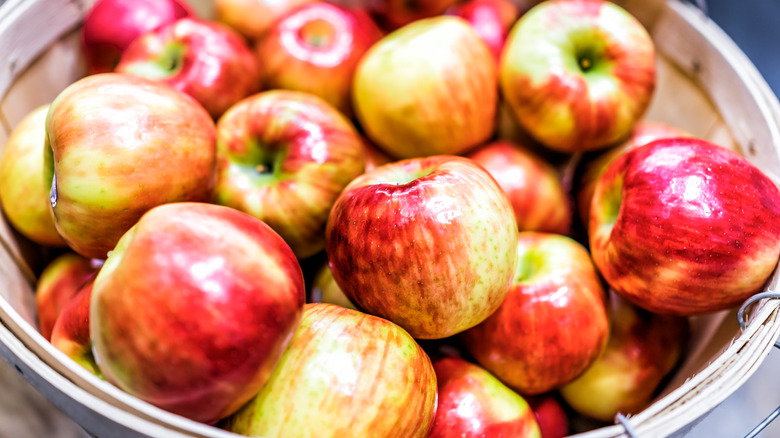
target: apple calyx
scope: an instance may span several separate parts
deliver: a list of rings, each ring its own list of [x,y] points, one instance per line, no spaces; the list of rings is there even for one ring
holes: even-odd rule
[[[331,47],[337,39],[336,30],[331,22],[321,18],[317,18],[303,24],[298,31],[298,36],[302,42],[311,47],[321,49]]]

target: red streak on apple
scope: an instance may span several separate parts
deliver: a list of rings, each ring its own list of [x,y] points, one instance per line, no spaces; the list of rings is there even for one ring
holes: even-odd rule
[[[520,9],[518,5],[508,0],[473,0],[456,4],[447,13],[466,19],[474,28],[477,33],[490,49],[497,61],[500,57],[508,31],[514,24],[520,14]]]
[[[774,268],[780,255],[780,193],[774,183],[756,167],[737,153],[700,139],[676,138],[658,140],[622,155],[606,171],[597,185],[593,198],[589,228],[590,243],[596,264],[607,281],[620,294],[641,307],[654,312],[685,315],[720,310],[733,306],[759,291]]]
[[[173,203],[152,209],[120,240],[95,281],[91,313],[91,330],[96,356],[106,379],[128,392],[159,407],[201,422],[212,423],[234,412],[262,387],[298,326],[305,298],[304,281],[297,260],[285,242],[264,223],[232,208],[196,203]]]

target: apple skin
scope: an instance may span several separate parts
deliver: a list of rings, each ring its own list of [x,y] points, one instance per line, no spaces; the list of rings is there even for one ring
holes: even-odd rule
[[[358,64],[353,83],[353,106],[357,119],[370,139],[390,156],[398,159],[443,154],[457,155],[489,139],[494,132],[498,94],[496,66],[490,51],[471,26],[462,18],[451,16],[441,16],[415,22],[387,35],[369,49]]]
[[[248,97],[230,108],[217,123],[218,161],[218,175],[214,198],[216,203],[238,209],[263,220],[285,239],[299,258],[309,257],[325,248],[325,227],[329,212],[343,188],[354,178],[364,172],[366,158],[363,141],[351,122],[322,99],[307,93],[285,90],[271,90]]]
[[[551,149],[566,153],[581,152],[603,148],[626,138],[647,109],[654,93],[656,81],[655,52],[653,41],[641,23],[619,6],[604,0],[562,0],[540,3],[524,14],[512,29],[506,41],[499,69],[501,90],[519,123],[531,136]]]
[[[365,3],[367,8],[374,16],[383,28],[392,31],[417,21],[437,16],[442,14],[451,6],[455,4],[457,0],[371,0]]]
[[[0,202],[9,223],[22,235],[33,242],[47,247],[63,247],[67,244],[58,233],[48,207],[48,187],[43,180],[43,146],[45,139],[46,116],[50,105],[46,104],[36,108],[26,115],[12,130],[0,157]]]
[[[305,306],[302,321],[294,337],[268,382],[255,397],[235,414],[220,424],[224,429],[247,436],[321,437],[397,437],[402,438],[425,437],[433,421],[437,400],[436,375],[429,357],[408,333],[398,326],[384,319],[332,304],[312,303]]]
[[[287,89],[312,93],[322,98],[348,117],[352,116],[351,90],[354,73],[358,62],[367,50],[384,35],[370,16],[362,9],[345,7],[323,2],[315,2],[298,8],[277,21],[257,45],[257,57],[262,60],[264,68],[263,82],[268,89]]]
[[[718,311],[734,306],[760,291],[775,267],[780,253],[780,192],[770,178],[738,153],[701,139],[691,138],[659,139],[624,154],[611,164],[596,185],[591,205],[588,234],[594,262],[609,285],[630,302],[654,313],[688,315]]]
[[[386,318],[405,328],[417,339],[435,339],[451,336],[481,322],[501,304],[512,279],[516,262],[517,229],[511,204],[493,178],[474,161],[461,157],[440,155],[424,158],[415,158],[386,164],[356,178],[342,192],[331,211],[326,230],[328,262],[337,283],[356,307],[372,314]]]
[[[479,147],[465,155],[486,169],[497,182],[509,198],[514,210],[519,231],[536,231],[563,234],[567,234],[571,228],[573,211],[572,201],[561,183],[557,170],[545,160],[527,148],[506,140],[499,140]]]
[[[216,178],[216,136],[214,122],[201,105],[191,98],[163,83],[121,73],[105,73],[86,77],[71,84],[54,99],[47,116],[44,175],[44,181],[51,186],[52,208],[56,229],[72,249],[86,257],[104,259],[122,235],[151,207],[164,203],[184,201],[209,201]]]
[[[259,63],[245,39],[229,27],[218,23],[191,18],[183,18],[141,35],[132,42],[123,53],[115,72],[126,73],[166,82],[174,88],[191,96],[201,104],[215,120],[231,106],[240,100],[259,91],[261,86],[261,72]]]
[[[469,437],[500,437],[541,438],[540,430],[533,412],[525,399],[502,383],[495,377],[479,366],[457,357],[445,357],[434,361],[433,365],[436,372],[438,391],[437,411],[433,425],[428,438]]]
[[[305,295],[303,275],[297,260],[285,242],[269,227],[255,218],[231,208],[203,203],[182,202],[162,205],[149,210],[122,238],[106,261],[94,282],[90,313],[90,330],[95,357],[106,379],[128,393],[159,407],[197,421],[213,423],[231,414],[256,394],[268,379],[274,367],[289,344],[301,318]]]
[[[570,421],[568,415],[555,394],[550,393],[525,398],[533,411],[540,428],[541,438],[562,438],[569,436],[570,426]]]
[[[521,9],[517,4],[509,0],[471,0],[456,4],[448,9],[447,14],[462,17],[471,24],[479,36],[488,46],[497,62],[499,61],[506,38],[510,30],[520,15]]]
[[[606,348],[597,360],[581,376],[559,389],[564,401],[579,414],[601,421],[612,421],[618,413],[629,415],[637,413],[649,406],[661,382],[674,368],[683,355],[690,335],[690,330],[687,318],[679,316],[653,314],[637,307],[613,293],[610,299],[610,338]]]
[[[87,282],[65,306],[56,321],[52,330],[51,341],[52,345],[61,351],[91,373],[102,378],[102,373],[95,360],[92,350],[92,343],[90,335],[89,315],[92,292],[94,281],[94,277]]]
[[[124,51],[131,42],[140,35],[181,18],[195,16],[187,2],[182,0],[99,0],[93,4],[85,17],[81,31],[81,43],[83,52],[85,56],[88,74],[106,73],[113,71]]]
[[[317,0],[217,0],[213,1],[214,20],[229,26],[242,35],[251,42],[255,42],[261,39],[276,21],[297,8],[304,5],[317,1]]]
[[[535,232],[521,232],[518,239],[518,260],[512,286],[499,309],[480,324],[462,334],[466,348],[479,364],[522,395],[537,395],[556,389],[580,375],[597,357],[606,346],[608,334],[608,322],[605,293],[597,272],[586,249],[581,244],[566,236]]]
[[[687,137],[692,136],[685,131],[665,123],[641,120],[635,125],[630,138],[618,145],[583,159],[582,171],[579,177],[576,192],[577,213],[586,230],[589,218],[591,201],[596,183],[611,163],[624,153],[628,151],[662,138]]]
[[[46,265],[38,278],[36,285],[35,295],[39,329],[46,340],[50,341],[53,328],[62,310],[84,285],[94,279],[101,264],[72,252],[66,252],[54,258]]]

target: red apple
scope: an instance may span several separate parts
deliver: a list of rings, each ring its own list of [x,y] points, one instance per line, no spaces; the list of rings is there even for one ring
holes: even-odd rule
[[[356,309],[346,296],[341,288],[337,284],[327,263],[325,263],[316,271],[312,282],[309,302],[320,303],[327,303],[334,304],[353,309]]]
[[[300,265],[285,242],[263,222],[234,209],[210,204],[182,202],[162,205],[149,210],[121,239],[106,261],[94,282],[90,314],[90,330],[95,357],[106,379],[132,395],[164,409],[197,421],[212,423],[233,413],[261,389],[289,343],[299,323],[305,298],[305,288]]]
[[[624,154],[611,164],[596,185],[591,205],[588,234],[594,261],[605,279],[618,293],[640,307],[655,313],[686,315],[722,310],[736,305],[762,289],[777,263],[780,252],[780,192],[772,180],[745,158],[733,151],[701,139],[689,138],[660,139]]]
[[[428,438],[463,437],[499,437],[540,438],[540,430],[533,412],[525,399],[502,383],[498,379],[482,368],[463,359],[455,357],[444,357],[433,362],[437,378],[438,394],[437,410],[433,425]]]
[[[369,48],[382,37],[382,33],[370,16],[359,8],[350,8],[323,2],[314,2],[299,8],[277,21],[257,45],[257,53],[263,64],[265,86],[272,89],[280,88],[312,93],[322,98],[347,116],[352,116],[351,92],[353,76],[358,62]]]
[[[605,303],[606,296],[597,272],[586,249],[579,243],[566,236],[534,232],[521,232],[518,242],[518,260],[513,282],[502,305],[482,323],[463,333],[464,343],[477,362],[509,386],[524,395],[537,395],[556,389],[580,375],[598,356],[606,345],[608,333],[608,318]]]
[[[479,36],[488,46],[497,62],[499,61],[506,38],[509,31],[520,15],[521,11],[517,3],[509,0],[469,0],[456,4],[448,9],[447,13],[463,18],[471,24]]]
[[[639,21],[619,6],[606,0],[559,0],[540,3],[523,15],[512,29],[507,39],[499,68],[501,89],[518,122],[537,140],[556,151],[567,153],[603,148],[626,138],[648,107],[654,92],[656,80],[655,51],[652,39]]]
[[[564,234],[568,234],[572,221],[572,203],[568,194],[561,183],[557,170],[549,163],[526,147],[504,140],[500,140],[480,147],[465,155],[481,165],[493,176],[509,198],[515,213],[518,229],[522,231],[537,231]]]
[[[93,279],[101,265],[89,259],[72,252],[67,252],[58,256],[47,264],[39,276],[36,286],[35,298],[40,332],[46,340],[51,340],[52,331],[56,321],[63,309],[85,284]]]
[[[394,30],[417,21],[443,14],[447,9],[454,4],[457,0],[369,0],[366,5],[368,9],[377,19],[384,28],[390,30]]]
[[[85,17],[81,31],[81,42],[89,74],[104,73],[112,71],[119,61],[122,53],[133,40],[140,35],[177,19],[195,15],[185,0],[99,0],[94,3]]]
[[[301,6],[318,0],[214,0],[213,7],[215,21],[225,24],[233,28],[251,42],[261,39],[274,23],[288,13]]]
[[[601,421],[612,421],[618,413],[629,415],[637,413],[649,406],[661,382],[674,368],[684,353],[689,336],[689,326],[686,317],[653,314],[638,308],[613,293],[610,300],[610,337],[606,348],[596,361],[580,376],[560,389],[560,393],[567,404],[580,414]]]
[[[598,180],[611,163],[626,151],[639,147],[661,138],[686,137],[691,136],[682,129],[664,123],[648,121],[638,121],[629,139],[614,147],[586,158],[581,166],[582,171],[578,181],[576,193],[577,210],[580,218],[586,229],[589,217],[591,200],[595,186]]]
[[[493,135],[498,97],[496,66],[490,51],[471,26],[463,19],[452,16],[442,16],[416,22],[387,35],[368,50],[359,63],[355,74],[353,88],[353,105],[357,118],[369,139],[395,159],[444,154],[459,154],[487,140]]]
[[[387,320],[335,305],[318,303],[306,305],[301,323],[294,337],[268,382],[252,400],[222,424],[225,429],[247,436],[267,436],[337,438],[346,436],[402,438],[425,437],[433,421],[436,404],[436,376],[429,357],[407,332]]]
[[[490,175],[472,160],[453,156],[435,156],[398,161],[381,166],[356,178],[344,190],[331,210],[326,232],[328,261],[335,279],[346,295],[358,308],[390,320],[403,327],[416,338],[433,339],[451,336],[479,323],[498,308],[505,296],[513,275],[516,262],[517,228],[511,206],[505,194]]]
[[[361,137],[349,120],[322,99],[307,93],[283,90],[272,90],[254,95],[233,106],[217,123],[218,149],[218,179],[215,191],[216,202],[248,213],[264,221],[285,239],[299,258],[309,257],[325,248],[324,232],[329,211],[342,189],[355,177],[364,172],[365,152]]]
[[[61,92],[51,105],[48,115],[44,173],[46,182],[51,184],[51,205],[57,230],[74,251],[87,257],[104,259],[125,231],[131,227],[145,211],[158,204],[181,201],[206,201],[211,198],[216,172],[215,123],[199,103],[164,83],[126,74],[106,73],[80,79]]]
[[[218,23],[190,18],[183,18],[141,35],[125,49],[115,72],[132,74],[166,82],[174,88],[196,98],[215,120],[236,102],[261,90],[261,73],[258,61],[244,38],[230,28]]]
[[[37,244],[53,247],[67,246],[57,231],[49,210],[48,188],[43,179],[44,170],[43,147],[45,139],[46,116],[48,111],[48,105],[42,105],[28,113],[12,130],[0,157],[0,202],[10,225],[21,234]]]
[[[63,352],[77,363],[99,378],[103,376],[95,360],[92,350],[92,343],[90,335],[89,314],[94,278],[92,278],[78,291],[62,310],[52,330],[51,341],[52,345]]]
[[[533,411],[541,432],[541,438],[562,438],[569,436],[570,426],[570,418],[557,398],[554,394],[548,393],[540,395],[526,398]]]

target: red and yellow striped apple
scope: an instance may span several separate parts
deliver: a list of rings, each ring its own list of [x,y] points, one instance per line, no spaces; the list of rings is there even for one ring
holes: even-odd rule
[[[78,364],[96,376],[103,377],[100,369],[95,360],[92,348],[89,319],[92,291],[95,278],[91,278],[64,307],[57,319],[52,330],[51,341],[52,345],[64,353]]]
[[[463,18],[473,26],[476,32],[489,48],[493,54],[496,61],[499,61],[506,38],[510,30],[522,12],[518,4],[510,0],[469,0],[454,5],[447,10],[448,14]]]

